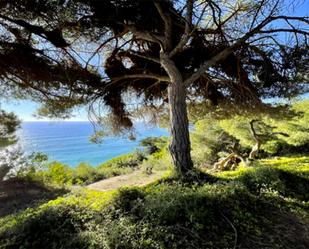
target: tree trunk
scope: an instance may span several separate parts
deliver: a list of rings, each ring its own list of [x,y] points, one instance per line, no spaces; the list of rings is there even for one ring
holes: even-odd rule
[[[169,149],[172,157],[175,169],[178,174],[182,176],[192,169],[193,165],[190,154],[190,143],[189,132],[187,111],[186,100],[186,90],[182,82],[176,82],[170,84],[168,88],[169,109],[170,113],[171,144],[169,145]]]
[[[255,141],[256,141],[256,144],[253,146],[251,151],[249,155],[249,159],[253,159],[252,160],[256,158],[259,152],[259,150],[261,146],[261,142],[258,135],[255,130],[254,125],[255,122],[259,122],[259,120],[251,120],[250,123],[250,129]]]
[[[256,140],[256,144],[253,146],[251,151],[249,155],[249,159],[255,159],[257,156],[258,155],[261,144],[259,140]]]
[[[180,176],[184,176],[193,168],[193,164],[191,159],[190,150],[190,143],[188,121],[187,109],[186,100],[186,89],[184,84],[182,75],[174,63],[167,54],[161,52],[160,57],[161,64],[167,73],[170,79],[170,82],[168,88],[169,113],[170,119],[170,124],[171,142],[169,146],[169,150],[172,157],[173,162],[176,172]]]

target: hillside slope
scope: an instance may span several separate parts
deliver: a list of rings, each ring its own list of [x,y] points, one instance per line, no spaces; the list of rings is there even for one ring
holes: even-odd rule
[[[134,187],[102,192],[93,191],[85,188],[77,190],[56,199],[18,213],[14,215],[9,215],[0,219],[0,249],[17,248],[96,248],[121,248],[125,249],[148,248],[178,248],[182,249],[205,248],[275,248],[285,248],[294,249],[309,248],[309,156],[295,156],[289,157],[261,160],[253,168],[240,168],[236,171],[230,172],[215,173],[212,178],[202,176],[194,181],[183,182],[169,176],[143,187]]]

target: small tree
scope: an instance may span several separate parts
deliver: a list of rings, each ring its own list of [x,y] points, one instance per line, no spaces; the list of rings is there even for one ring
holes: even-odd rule
[[[14,160],[15,158],[16,160],[17,153],[15,156],[9,151],[5,150],[6,147],[13,144],[17,142],[16,138],[15,133],[18,128],[20,124],[20,121],[14,113],[8,113],[2,110],[0,110],[0,181],[4,178],[12,167],[12,162],[8,159],[10,158]]]
[[[14,113],[8,113],[3,110],[0,110],[0,149],[9,145],[16,143],[17,139],[15,133],[18,128],[19,128],[20,122],[20,121]]]
[[[118,130],[124,131],[132,127],[131,112],[135,107],[146,106],[156,108],[161,105],[169,107],[171,142],[169,148],[176,171],[181,175],[185,175],[192,167],[187,112],[187,101],[202,101],[206,99],[216,105],[220,103],[227,109],[234,105],[239,107],[258,109],[263,108],[262,97],[277,96],[292,96],[302,91],[304,85],[299,83],[308,82],[308,17],[290,16],[285,14],[285,9],[291,8],[292,1],[270,0],[248,1],[235,1],[211,0],[203,1],[183,0],[160,0],[144,1],[138,0],[100,1],[78,0],[59,1],[49,0],[2,0],[0,6],[0,71],[1,85],[9,93],[40,101],[44,105],[40,112],[45,115],[66,117],[72,108],[84,104],[90,106],[90,110],[101,116],[103,106],[108,106],[110,112],[109,119]],[[135,97],[127,97],[133,93]]]
[[[248,155],[247,155],[249,159],[255,159],[258,155],[261,148],[265,151],[272,153],[277,152],[277,148],[280,142],[285,143],[282,139],[290,135],[281,131],[274,125],[274,121],[277,123],[286,123],[289,117],[284,118],[284,116],[280,115],[278,116],[274,114],[273,115],[265,114],[266,113],[256,116],[252,115],[242,116],[237,115],[230,119],[222,120],[220,122],[220,127],[226,132],[230,135],[239,140],[241,146],[248,149]]]
[[[288,137],[290,136],[286,133],[282,132],[276,132],[273,130],[277,127],[273,127],[260,120],[254,120],[254,119],[249,122],[250,126],[250,130],[253,138],[255,142],[254,146],[253,146],[249,155],[249,159],[254,159],[257,157],[262,144],[268,141],[275,140],[279,140],[278,135],[285,136],[283,137]],[[257,129],[261,130],[258,133]],[[256,124],[258,124],[258,127],[256,127]]]
[[[236,115],[229,119],[221,120],[219,126],[230,135],[238,139],[239,139],[241,145],[245,147],[252,148],[248,158],[254,159],[261,148],[270,153],[277,153],[282,146],[304,146],[309,143],[309,127],[308,123],[309,111],[309,100],[304,100],[302,101],[294,102],[286,113],[266,113],[257,115],[249,114],[245,116]]]

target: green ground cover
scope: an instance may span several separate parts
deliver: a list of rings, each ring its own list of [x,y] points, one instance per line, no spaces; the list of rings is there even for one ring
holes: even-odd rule
[[[83,188],[73,191],[48,202],[0,218],[0,248],[136,248],[308,248],[309,244],[308,232],[309,222],[309,157],[302,155],[258,160],[253,167],[246,168],[242,167],[235,171],[214,173],[211,182],[205,180],[184,182],[168,176],[145,187],[126,188],[105,192],[90,191]]]

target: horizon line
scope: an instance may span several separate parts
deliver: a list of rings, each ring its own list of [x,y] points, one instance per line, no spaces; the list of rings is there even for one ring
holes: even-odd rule
[[[21,122],[92,122],[89,120],[21,120]]]

